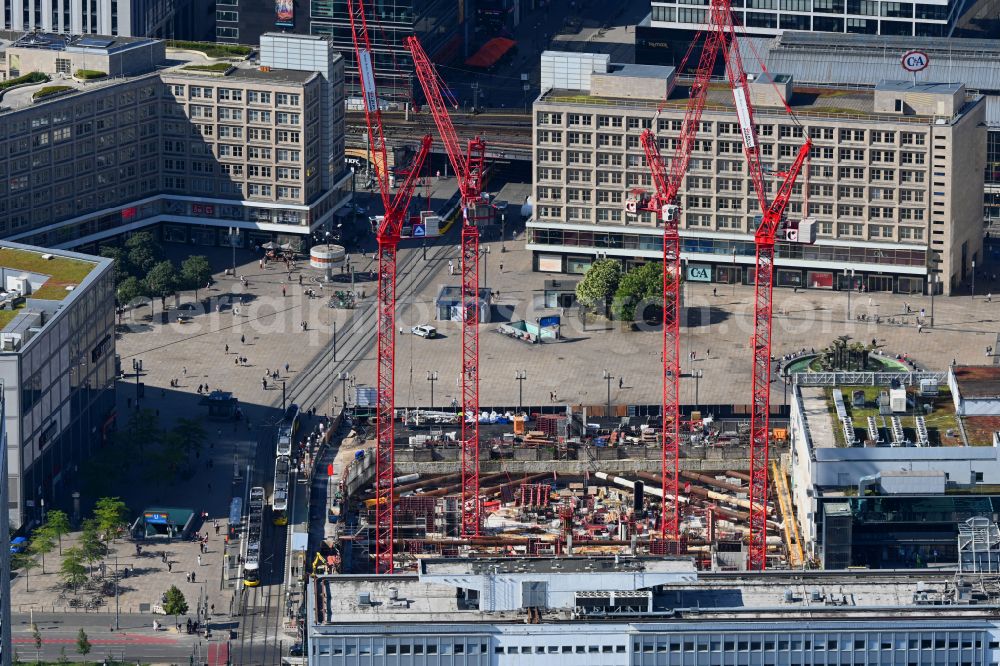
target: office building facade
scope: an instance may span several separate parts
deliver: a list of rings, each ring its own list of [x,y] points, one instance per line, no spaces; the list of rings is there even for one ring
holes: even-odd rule
[[[882,35],[923,36],[947,37],[966,3],[953,0],[932,0],[922,3],[881,0],[749,0],[732,2],[734,20],[745,28],[747,34],[762,35],[776,35],[785,30],[797,30]],[[696,31],[704,27],[707,17],[707,0],[693,4],[679,0],[652,0],[649,24],[652,28]]]
[[[387,104],[400,104],[412,101],[414,86],[418,86],[412,61],[404,44],[405,37],[416,35],[427,53],[435,62],[446,63],[461,54],[469,24],[470,1],[460,0],[456,3],[445,0],[390,0],[375,4],[366,3],[369,37],[372,43],[379,96]],[[282,0],[254,5],[233,0],[218,0],[216,7],[216,40],[225,43],[255,43],[261,34],[274,30],[292,33],[326,36],[346,61],[346,96],[361,98],[347,0]]]
[[[222,75],[183,65],[91,86],[43,102],[13,107],[0,116],[0,174],[0,236],[46,247],[95,248],[98,241],[136,229],[163,223],[163,239],[200,244],[244,245],[275,240],[298,243],[350,198],[350,174],[343,163],[343,61],[325,39],[308,36],[264,35],[259,66],[235,65]],[[16,48],[8,48],[8,63]]]
[[[98,1],[48,0],[5,0],[2,29],[23,32],[38,31],[74,35],[89,34],[94,35],[152,37],[167,39],[203,39],[209,36],[206,32],[207,4],[192,0],[102,0]]]
[[[791,78],[775,75],[800,122],[794,123],[772,91],[770,79],[752,84],[764,170],[774,174],[787,169],[808,133],[814,143],[808,166],[796,183],[787,213],[789,219],[815,218],[819,239],[812,245],[780,241],[777,247],[777,286],[835,289],[863,286],[868,290],[926,294],[932,279],[946,295],[969,277],[973,262],[982,257],[982,201],[985,154],[984,101],[958,85],[883,82],[870,92],[814,88],[794,97]],[[534,214],[528,225],[528,245],[538,271],[583,273],[598,256],[618,257],[628,264],[662,257],[662,230],[651,212],[627,213],[626,200],[651,192],[652,182],[638,138],[643,130],[655,126],[662,154],[669,159],[676,144],[688,97],[688,86],[676,84],[671,68],[611,64],[605,55],[545,53],[542,64],[542,94],[534,104]],[[748,174],[731,93],[727,86],[712,90],[681,193],[682,255],[690,281],[752,283],[755,252],[752,233],[759,210]]]
[[[540,666],[557,663],[569,666],[783,666],[853,664],[990,666],[1000,658],[1000,626],[987,607],[960,605],[969,588],[963,583],[956,588],[949,573],[899,572],[883,575],[876,586],[863,574],[811,571],[805,584],[801,572],[738,575],[697,572],[682,558],[654,561],[638,558],[607,559],[592,556],[571,558],[507,558],[503,560],[422,559],[418,575],[372,576],[318,576],[309,581],[308,620],[309,666],[347,666],[376,663],[506,666]]]
[[[4,242],[0,244],[0,277],[5,289],[0,313],[20,303],[24,306],[11,316],[4,316],[0,336],[0,380],[3,384],[7,462],[8,519],[12,529],[41,521],[45,507],[69,503],[71,493],[80,489],[78,466],[106,439],[113,423],[115,400],[115,343],[114,280],[111,260],[71,252],[57,251]],[[48,265],[45,274],[36,269],[39,257]]]
[[[0,666],[9,666],[13,660],[11,633],[11,617],[10,584],[0,587]],[[10,542],[9,515],[7,511],[0,511],[0,543],[8,544]],[[0,470],[7,471],[7,443],[6,428],[0,434]],[[11,558],[6,556],[0,559],[0,575],[4,581],[11,581]],[[0,480],[0,506],[8,506],[8,484]],[[2,398],[0,398],[0,421],[5,422],[6,406]]]

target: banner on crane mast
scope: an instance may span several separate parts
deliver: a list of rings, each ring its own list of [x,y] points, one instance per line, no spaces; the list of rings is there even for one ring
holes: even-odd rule
[[[368,112],[374,112],[378,110],[377,96],[376,92],[373,69],[371,54],[367,49],[359,49],[359,68],[362,79],[362,85],[366,108]]]
[[[735,88],[733,91],[739,124],[746,148],[755,148],[754,130],[751,118],[745,91],[741,88]]]

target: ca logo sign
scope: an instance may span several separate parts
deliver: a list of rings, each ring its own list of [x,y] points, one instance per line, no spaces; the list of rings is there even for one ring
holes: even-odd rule
[[[918,72],[927,68],[929,64],[929,57],[925,52],[914,50],[904,54],[901,60],[901,64],[903,68],[910,72]]]

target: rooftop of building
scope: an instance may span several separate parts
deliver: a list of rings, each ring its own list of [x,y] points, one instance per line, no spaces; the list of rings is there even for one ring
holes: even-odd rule
[[[151,38],[96,35],[72,35],[42,32],[0,31],[0,51],[12,47],[83,53],[93,53],[110,54],[150,44],[157,41]]]
[[[1000,398],[1000,366],[962,366],[956,365],[952,369],[962,399],[975,398]]]
[[[197,63],[185,63],[162,72],[162,76],[171,78],[175,77],[196,78],[208,82],[214,80],[232,80],[255,81],[271,83],[301,85],[320,75],[316,72],[280,69],[263,66],[247,61],[237,63],[216,63],[204,65]]]
[[[868,120],[877,119],[893,122],[927,124],[931,116],[879,113],[875,111],[874,91],[839,86],[795,85],[788,103],[795,116]],[[599,97],[580,90],[551,89],[543,92],[539,98],[539,103],[550,103],[600,107],[636,108],[654,111],[660,108],[682,110],[686,108],[690,94],[690,85],[681,81],[673,89],[666,100],[648,100],[629,98]],[[705,108],[709,111],[733,111],[735,106],[728,82],[718,81],[711,83]],[[787,117],[786,109],[756,104],[755,112],[766,116],[777,114]],[[913,90],[911,82],[909,92],[926,93],[925,87],[930,86],[938,92],[949,90],[954,84],[920,84]]]
[[[838,416],[834,392],[840,392],[844,411],[851,420],[855,437],[854,447],[894,447],[890,415],[881,415],[877,402],[881,393],[890,391],[890,386],[799,386],[798,390],[811,444],[814,449],[847,448],[846,431]],[[904,387],[907,402],[905,410],[896,411],[893,415],[899,418],[906,441],[905,447],[914,447],[919,438],[917,431],[917,414],[922,415],[927,431],[929,447],[959,447],[965,444],[961,434],[952,398],[946,385],[940,382],[936,396],[921,396],[919,384]],[[873,417],[879,436],[878,443],[871,443],[868,431],[868,417]],[[966,432],[969,445],[990,445],[992,437],[982,438]],[[924,405],[931,407],[928,412]]]
[[[812,619],[867,617],[891,609],[898,617],[933,615],[940,619],[964,615],[989,615],[998,601],[985,585],[982,589],[946,570],[840,572],[836,571],[770,571],[763,573],[694,573],[665,582],[636,575],[626,586],[621,578],[612,580],[618,586],[602,589],[585,573],[564,573],[569,561],[585,558],[552,558],[562,569],[557,580],[548,572],[530,574],[529,579],[509,580],[503,573],[461,577],[459,571],[451,581],[435,575],[433,582],[414,575],[364,576],[331,575],[315,577],[311,593],[312,615],[310,622],[328,632],[347,631],[358,624],[449,623],[525,623],[529,606],[540,609],[532,620],[539,623],[574,622],[668,621],[710,617],[740,620],[767,618],[799,619],[805,612]],[[514,601],[502,610],[482,610],[479,605],[492,603],[501,595]],[[521,560],[512,557],[506,568],[516,568]],[[469,598],[468,589],[480,592]],[[489,585],[491,592],[478,589]]]
[[[14,243],[2,242],[0,246],[0,335],[7,339],[12,333],[21,336],[12,349],[3,338],[3,351],[16,351],[21,342],[27,342],[27,337],[43,326],[68,302],[72,300],[78,288],[89,280],[97,268],[110,265],[111,260],[88,256],[68,251],[44,249]]]

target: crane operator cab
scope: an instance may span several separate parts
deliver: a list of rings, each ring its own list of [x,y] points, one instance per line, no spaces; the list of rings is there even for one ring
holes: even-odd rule
[[[673,223],[677,221],[679,216],[679,206],[675,204],[665,204],[661,210],[661,217],[663,222],[668,223]]]

